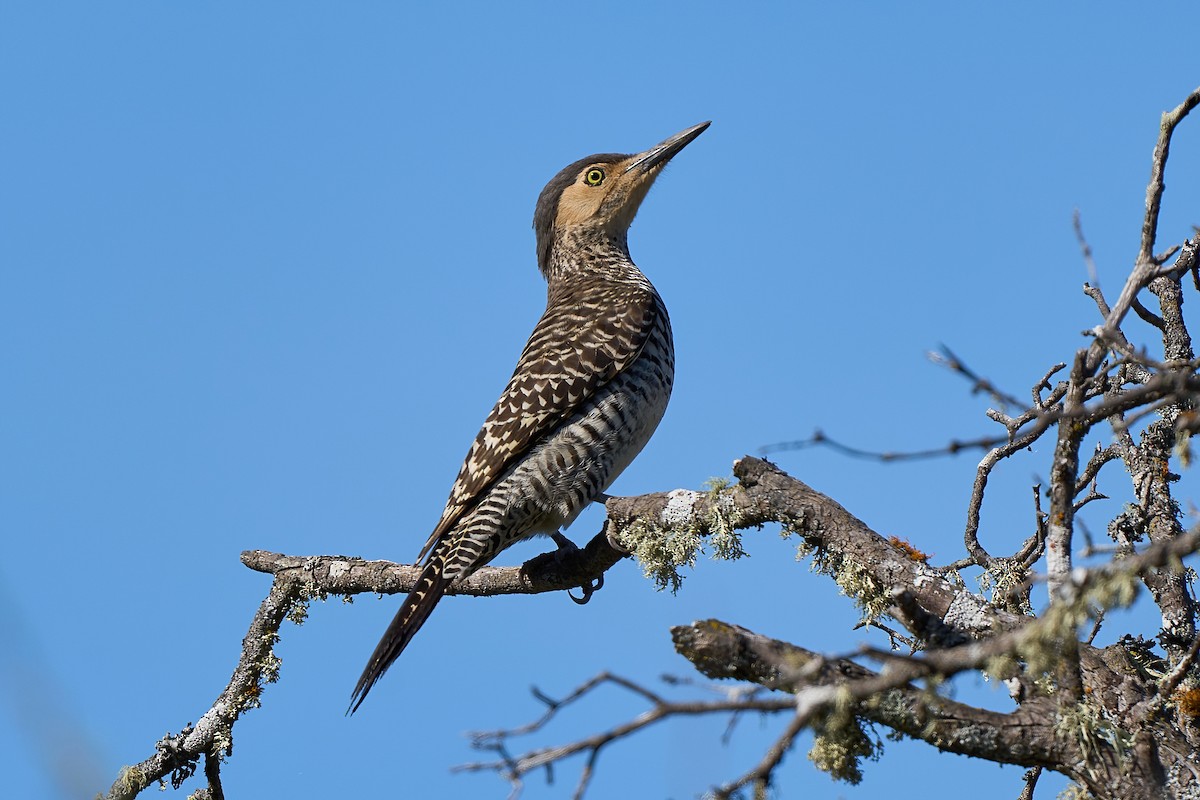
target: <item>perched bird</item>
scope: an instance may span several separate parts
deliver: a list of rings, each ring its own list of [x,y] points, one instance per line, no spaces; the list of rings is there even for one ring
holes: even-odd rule
[[[532,333],[508,383],[469,450],[439,521],[417,559],[426,559],[417,582],[379,642],[353,692],[350,713],[357,710],[373,686],[407,646],[452,582],[473,573],[515,542],[537,534],[556,535],[607,489],[647,442],[663,416],[673,384],[674,344],[666,308],[654,287],[631,260],[627,242],[628,229],[647,192],[667,162],[709,126],[704,121],[639,154],[598,154],[576,161],[559,172],[540,193],[534,216],[538,265],[548,284],[547,308]]]

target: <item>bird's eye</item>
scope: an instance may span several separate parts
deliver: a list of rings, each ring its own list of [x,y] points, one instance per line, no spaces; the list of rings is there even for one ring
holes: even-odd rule
[[[590,168],[585,175],[585,182],[591,186],[599,186],[603,181],[605,177],[605,172],[599,168]]]

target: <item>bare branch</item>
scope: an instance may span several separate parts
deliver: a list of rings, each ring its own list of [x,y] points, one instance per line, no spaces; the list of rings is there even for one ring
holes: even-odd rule
[[[807,725],[810,715],[797,711],[783,732],[769,748],[762,759],[755,767],[733,782],[715,789],[712,793],[714,800],[727,800],[740,788],[753,784],[757,796],[764,796],[771,783],[773,773],[793,746],[795,738]]]
[[[1088,273],[1090,284],[1097,288],[1097,296],[1099,293],[1099,280],[1098,273],[1091,248],[1087,241],[1083,231],[1080,212],[1078,208],[1073,210],[1072,218],[1073,227]],[[1106,316],[1108,312],[1107,306],[1102,305],[1101,314]],[[1102,297],[1097,297],[1097,303],[1103,303]]]
[[[942,447],[911,451],[875,451],[858,448],[828,437],[823,431],[817,429],[809,439],[771,444],[759,448],[759,453],[764,455],[776,452],[800,450],[818,446],[822,446],[847,456],[885,462],[912,461],[956,455],[966,450],[977,449],[989,449],[1005,442],[1008,437],[983,437],[971,440],[952,440]]]
[[[1171,671],[1163,676],[1158,688],[1159,696],[1168,697],[1177,689],[1188,674],[1197,663],[1197,658],[1200,653],[1200,637],[1195,637],[1190,647]]]
[[[748,711],[775,713],[794,709],[792,698],[778,697],[765,698],[749,697],[711,701],[668,701],[636,682],[605,672],[589,680],[551,707],[537,720],[516,728],[477,733],[473,735],[473,747],[479,750],[501,752],[505,756],[498,760],[473,762],[455,767],[455,772],[497,771],[516,785],[525,776],[576,755],[586,754],[587,758],[574,797],[582,797],[592,774],[592,766],[603,748],[640,730],[672,717],[717,714],[733,714]],[[631,692],[648,701],[650,708],[632,719],[589,737],[563,745],[536,749],[515,757],[507,755],[507,742],[512,738],[539,730],[564,709],[606,684],[612,684]]]
[[[483,567],[466,580],[456,582],[448,588],[446,595],[488,596],[514,594],[534,594],[572,589],[599,578],[629,553],[614,546],[609,538],[607,529],[602,529],[586,546],[575,551],[558,550],[538,556],[519,567]],[[310,584],[329,594],[351,595],[364,592],[390,594],[409,592],[415,587],[421,566],[396,564],[388,561],[367,561],[356,557],[338,556],[297,557],[257,550],[242,552],[242,562],[251,569],[280,576],[306,585]]]
[[[1043,767],[1034,767],[1026,772],[1023,778],[1024,785],[1021,793],[1018,797],[1018,800],[1033,800],[1034,791],[1038,780],[1042,772]]]
[[[1098,444],[1095,452],[1076,481],[1074,493],[1078,494],[1086,488],[1089,483],[1094,483],[1101,469],[1107,464],[1120,458],[1122,453],[1121,449],[1116,446],[1103,447]]]
[[[1135,298],[1132,305],[1133,309],[1142,320],[1163,331],[1165,324],[1162,318],[1152,312],[1143,305],[1140,301]]]
[[[1174,129],[1200,102],[1200,88],[1196,88],[1177,108],[1163,114],[1160,127],[1160,134],[1154,150],[1151,176],[1146,195],[1146,213],[1142,228],[1141,245],[1139,255],[1139,265],[1143,263],[1154,264],[1156,260],[1153,254],[1155,243],[1162,198],[1165,188],[1164,175]]]
[[[938,353],[932,352],[927,353],[927,357],[934,363],[944,367],[962,376],[972,382],[971,392],[974,394],[982,392],[987,394],[996,402],[1004,406],[1019,406],[1020,404],[1013,396],[1000,390],[989,380],[979,375],[964,364],[946,345],[942,344]]]

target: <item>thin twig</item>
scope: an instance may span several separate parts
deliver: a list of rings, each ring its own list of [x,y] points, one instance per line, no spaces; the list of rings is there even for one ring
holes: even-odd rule
[[[1194,638],[1189,649],[1171,671],[1164,676],[1159,685],[1159,694],[1163,697],[1169,697],[1178,687],[1191,670],[1200,654],[1200,636]]]
[[[715,800],[728,800],[739,789],[750,784],[754,785],[756,796],[764,796],[770,785],[773,773],[793,746],[796,737],[806,726],[811,715],[797,710],[786,728],[770,747],[756,766],[731,783],[715,788],[712,793]]]
[[[965,365],[965,363],[946,346],[942,344],[939,352],[928,352],[927,356],[933,363],[946,368],[973,382],[971,390],[973,394],[981,392],[988,394],[995,402],[1005,406],[1019,406],[1020,404],[1013,396],[1001,390],[987,378],[981,376]]]
[[[794,708],[791,699],[781,697],[761,698],[747,697],[735,700],[699,701],[668,701],[637,682],[604,671],[587,681],[562,700],[556,702],[540,717],[522,726],[473,734],[472,748],[504,754],[499,760],[472,762],[451,768],[456,772],[497,771],[512,781],[575,755],[586,753],[587,757],[574,797],[582,797],[592,776],[599,753],[605,746],[670,717],[757,711],[763,713],[776,713]],[[563,745],[537,749],[515,757],[507,755],[506,742],[512,738],[538,731],[561,711],[606,683],[616,685],[648,701],[651,707],[631,720],[589,737]]]
[[[1022,791],[1018,797],[1018,800],[1032,800],[1035,788],[1043,769],[1041,766],[1032,768],[1026,772],[1023,778],[1024,785]]]
[[[1164,175],[1174,129],[1200,102],[1200,88],[1196,88],[1177,108],[1163,114],[1160,126],[1160,132],[1152,160],[1152,172],[1146,195],[1146,213],[1143,223],[1139,256],[1139,262],[1156,263],[1153,252],[1157,234],[1158,222],[1163,194],[1165,189]]]
[[[1098,273],[1094,259],[1092,250],[1083,232],[1081,220],[1081,214],[1078,208],[1073,210],[1072,219],[1073,226],[1076,236],[1088,273],[1090,283],[1098,289],[1100,284],[1099,283]]]
[[[974,449],[988,449],[1004,442],[1007,438],[991,437],[984,437],[972,440],[953,440],[941,447],[911,451],[875,451],[858,448],[828,437],[823,431],[817,429],[809,439],[771,444],[759,448],[759,453],[763,455],[778,452],[799,450],[819,446],[823,446],[847,456],[885,462],[911,461],[956,455],[964,451]]]

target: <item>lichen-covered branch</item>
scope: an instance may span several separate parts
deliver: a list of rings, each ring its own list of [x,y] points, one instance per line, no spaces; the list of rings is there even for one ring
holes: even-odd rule
[[[194,723],[185,724],[178,734],[168,735],[155,744],[155,752],[136,765],[125,767],[105,796],[105,800],[129,800],[148,787],[169,780],[176,789],[196,773],[202,756],[208,785],[193,795],[200,800],[219,800],[223,795],[219,778],[219,763],[231,750],[234,725],[243,712],[258,707],[266,685],[278,679],[281,662],[273,652],[284,619],[303,620],[307,600],[333,595],[407,592],[414,587],[419,569],[412,566],[340,556],[295,557],[264,551],[246,551],[241,558],[248,567],[274,576],[271,588],[250,623],[234,673],[211,707]],[[520,567],[483,568],[467,581],[451,586],[449,594],[495,595],[566,590],[592,581],[627,555],[612,546],[603,530],[587,546],[576,551],[557,551],[534,559]]]
[[[934,691],[912,685],[917,679],[945,677],[992,662],[997,664],[1016,641],[1012,634],[979,648],[942,651],[932,658],[889,659],[883,672],[874,671],[848,658],[831,658],[713,619],[671,629],[677,650],[707,676],[714,678],[735,678],[797,693],[798,703],[812,709],[827,708],[839,703],[852,705],[854,716],[929,743],[945,751],[1027,766],[1054,766],[1074,760],[1069,743],[1056,740],[1053,715],[1028,703],[1008,714],[981,709],[943,697]],[[841,691],[814,693],[823,698],[815,704],[804,702],[811,689],[833,687]]]
[[[231,750],[233,725],[244,711],[258,707],[263,688],[278,679],[279,659],[272,653],[282,621],[296,611],[304,596],[301,584],[277,578],[255,614],[244,639],[240,657],[229,683],[195,725],[188,723],[178,734],[166,736],[155,745],[155,753],[136,765],[124,768],[105,796],[106,800],[129,800],[151,785],[169,780],[176,789],[195,773],[200,757],[206,757],[205,772],[208,782],[204,797],[219,800],[223,795],[219,779],[219,763]]]
[[[559,550],[539,556],[520,566],[482,568],[463,581],[456,582],[448,588],[446,595],[491,596],[513,594],[534,594],[571,589],[592,582],[629,554],[612,544],[605,529],[576,551]],[[242,553],[242,560],[246,567],[306,586],[313,593],[347,595],[362,593],[392,594],[409,592],[415,587],[421,566],[343,556],[293,556],[255,550]]]

